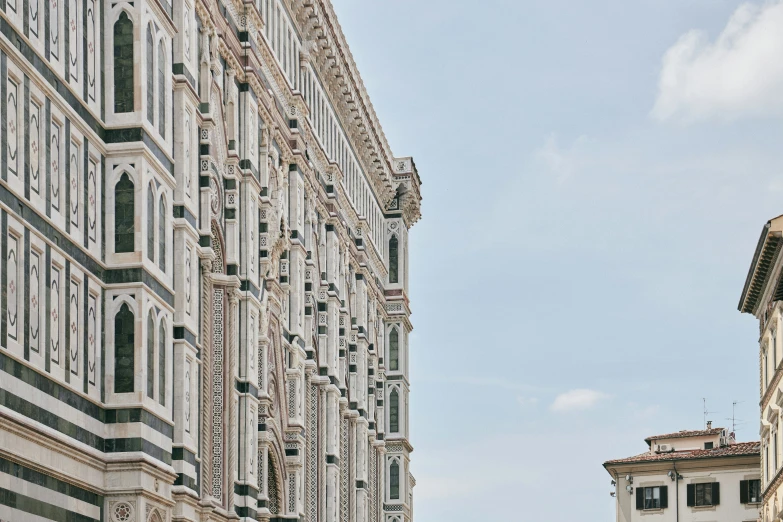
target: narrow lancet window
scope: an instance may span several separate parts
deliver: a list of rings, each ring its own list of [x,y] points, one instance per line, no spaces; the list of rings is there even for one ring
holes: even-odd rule
[[[166,402],[166,329],[164,324],[161,324],[159,331],[158,348],[158,356],[159,360],[158,367],[158,385],[159,401],[161,405],[165,406]]]
[[[390,499],[399,499],[399,464],[394,460],[390,466]]]
[[[152,184],[149,185],[147,197],[147,256],[149,260],[154,261],[155,233],[155,207],[153,189]]]
[[[146,45],[147,49],[146,58],[147,63],[146,72],[146,83],[147,87],[146,92],[147,118],[150,124],[154,125],[154,111],[155,107],[154,102],[154,95],[155,91],[154,86],[155,75],[154,60],[154,44],[152,26],[148,24],[146,38]]]
[[[161,137],[165,138],[166,102],[165,62],[166,64],[163,41],[160,41],[158,47],[158,126]]]
[[[399,370],[399,334],[397,329],[393,328],[389,335],[389,367],[390,371],[395,371]]]
[[[396,236],[392,236],[392,237],[389,241],[389,283],[398,283],[398,240]]]
[[[389,428],[390,432],[395,433],[399,432],[399,394],[395,388],[390,394],[389,405]]]
[[[134,45],[133,30],[133,23],[124,10],[114,25],[113,29],[114,61],[113,65],[114,87],[114,113],[126,113],[134,111],[134,60],[133,49]]]
[[[166,272],[166,205],[162,196],[159,202],[158,219],[158,263],[161,271]]]
[[[155,357],[155,346],[154,341],[155,325],[151,310],[148,316],[147,333],[147,373],[146,377],[147,387],[147,396],[150,398],[154,398]]]
[[[134,391],[135,354],[135,339],[134,335],[135,325],[135,321],[134,316],[128,305],[124,303],[115,317],[114,324],[114,366],[115,364],[114,373],[115,378],[114,385],[114,393],[128,393]]]
[[[120,253],[133,252],[135,249],[135,230],[134,223],[135,219],[134,204],[135,199],[134,192],[134,185],[127,173],[124,173],[115,187],[115,253]]]

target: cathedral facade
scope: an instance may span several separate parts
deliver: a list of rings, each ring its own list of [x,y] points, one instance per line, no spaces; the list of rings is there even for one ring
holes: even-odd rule
[[[420,180],[413,160],[391,152],[329,0],[30,0],[0,0],[0,521],[204,522],[209,521],[410,522],[413,511],[409,432],[409,230],[420,217]]]

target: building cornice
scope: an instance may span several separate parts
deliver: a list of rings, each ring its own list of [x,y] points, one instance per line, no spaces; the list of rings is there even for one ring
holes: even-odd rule
[[[723,468],[732,468],[748,466],[759,468],[760,452],[756,454],[727,455],[709,458],[690,458],[686,457],[654,460],[655,461],[641,461],[619,462],[611,461],[605,462],[603,466],[611,476],[615,474],[622,475],[630,472],[639,473],[653,473],[672,469],[672,464],[676,464],[678,471],[685,472],[708,469]]]
[[[338,115],[343,122],[350,138],[357,146],[365,172],[372,178],[375,192],[385,211],[394,197],[398,184],[394,178],[394,157],[354,60],[331,3],[324,0],[286,0],[300,28],[300,32],[309,44],[305,46],[305,61],[317,70]]]
[[[775,265],[778,259],[783,241],[783,216],[779,216],[766,223],[762,230],[746,280],[738,306],[738,310],[744,313],[756,314],[762,304],[762,299],[766,291]]]

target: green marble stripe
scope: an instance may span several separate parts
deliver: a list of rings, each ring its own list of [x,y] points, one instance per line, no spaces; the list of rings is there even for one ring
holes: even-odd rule
[[[51,490],[78,500],[99,507],[103,506],[103,497],[100,495],[25,466],[4,458],[0,457],[0,472],[31,483]]]
[[[146,410],[139,408],[115,409],[106,409],[79,395],[62,385],[33,369],[16,361],[0,352],[0,370],[78,410],[101,422],[109,424],[122,423],[141,423],[146,425],[169,438],[173,438],[173,426]]]
[[[104,439],[77,425],[54,414],[50,411],[36,405],[6,390],[0,389],[0,405],[59,432],[100,451],[104,451]]]
[[[47,503],[42,500],[19,494],[0,487],[0,504],[34,515],[56,522],[101,522],[100,520],[91,518],[55,505]]]

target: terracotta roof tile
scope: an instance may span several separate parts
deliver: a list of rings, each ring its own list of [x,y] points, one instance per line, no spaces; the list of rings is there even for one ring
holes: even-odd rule
[[[604,466],[614,464],[641,462],[688,460],[696,459],[741,456],[760,455],[760,451],[761,445],[759,441],[751,442],[735,443],[728,446],[711,449],[701,449],[660,453],[647,452],[627,458],[611,460],[604,463]]]
[[[654,440],[669,439],[716,435],[721,433],[726,428],[711,428],[713,429],[699,430],[684,430],[677,432],[667,434],[650,436],[644,439],[648,444]]]

